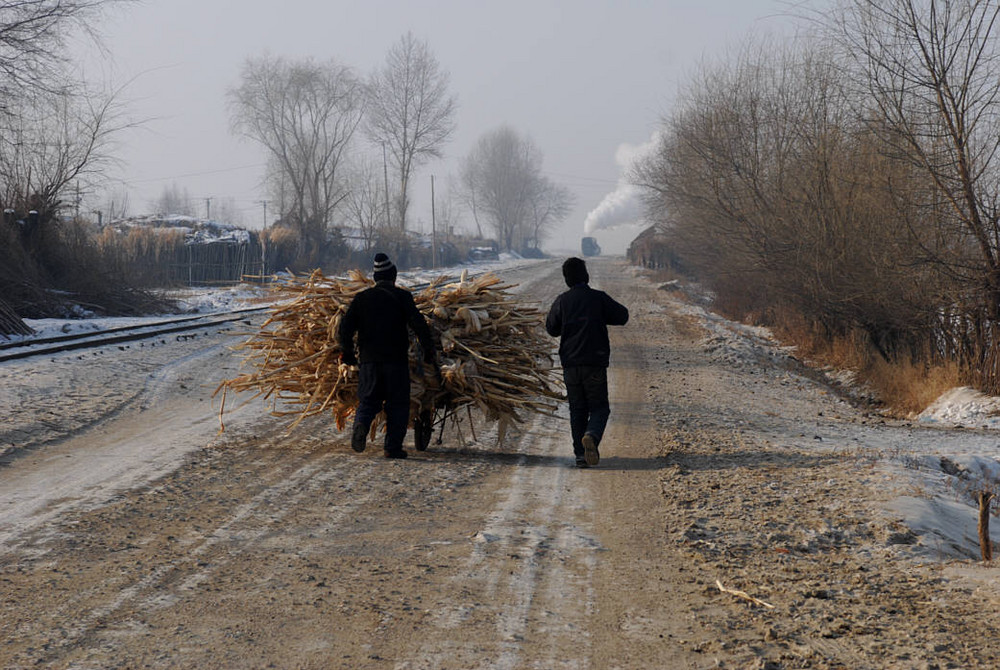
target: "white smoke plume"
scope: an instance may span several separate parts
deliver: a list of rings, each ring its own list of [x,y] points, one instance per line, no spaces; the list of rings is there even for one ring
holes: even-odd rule
[[[618,186],[601,201],[585,218],[584,229],[587,235],[599,230],[613,229],[619,226],[639,223],[643,214],[642,204],[639,197],[639,188],[627,182],[626,175],[635,161],[647,155],[655,149],[659,140],[658,131],[646,142],[640,145],[621,144],[616,151],[615,159],[622,171]]]
[[[620,184],[615,190],[604,197],[601,201],[587,216],[584,223],[584,230],[588,235],[598,230],[611,229],[624,224],[636,223],[642,214],[641,204],[638,197],[638,188],[630,184]]]

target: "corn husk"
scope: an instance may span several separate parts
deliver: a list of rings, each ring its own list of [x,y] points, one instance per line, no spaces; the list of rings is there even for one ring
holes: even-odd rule
[[[440,350],[441,380],[422,364],[415,338],[411,336],[410,361],[411,385],[411,418],[426,410],[442,409],[457,420],[461,409],[467,417],[477,410],[487,421],[499,422],[501,435],[509,423],[522,421],[526,413],[552,413],[562,395],[553,366],[552,344],[541,328],[544,316],[536,307],[519,304],[499,278],[489,273],[471,279],[465,272],[459,277],[440,277],[413,295],[418,309],[427,320]],[[223,395],[220,422],[225,411],[226,394],[251,392],[264,399],[273,415],[293,418],[291,428],[307,417],[329,412],[338,429],[343,429],[357,408],[357,368],[343,364],[337,334],[341,318],[354,296],[375,283],[359,271],[353,271],[345,278],[330,278],[315,270],[310,276],[285,279],[276,289],[289,298],[274,308],[258,332],[251,334],[237,349],[245,354],[243,365],[250,370],[220,384],[215,393]]]

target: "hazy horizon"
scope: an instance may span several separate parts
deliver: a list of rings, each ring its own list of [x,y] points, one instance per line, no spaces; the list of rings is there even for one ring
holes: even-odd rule
[[[167,188],[181,188],[199,205],[236,208],[242,225],[258,229],[264,224],[263,149],[230,133],[225,100],[226,89],[238,85],[240,69],[246,58],[266,53],[293,59],[336,60],[365,75],[383,62],[387,51],[407,30],[426,42],[451,79],[451,91],[458,99],[457,128],[443,159],[421,167],[415,174],[410,215],[414,228],[430,227],[430,179],[433,174],[438,201],[447,195],[449,178],[481,135],[505,123],[531,138],[543,153],[545,176],[570,188],[576,199],[575,208],[544,245],[547,249],[577,249],[589,214],[594,235],[607,253],[621,253],[640,228],[633,226],[608,230],[596,219],[629,216],[628,207],[617,210],[626,194],[616,193],[628,157],[650,140],[661,118],[669,112],[679,85],[704,58],[717,57],[752,33],[775,32],[790,24],[782,0],[516,2],[490,3],[387,0],[317,3],[295,0],[280,3],[247,2],[237,5],[217,0],[175,0],[121,6],[108,12],[100,27],[105,53],[88,46],[82,56],[90,81],[99,78],[126,85],[127,116],[146,121],[119,137],[120,177],[115,188],[129,192],[131,213],[145,213]]]

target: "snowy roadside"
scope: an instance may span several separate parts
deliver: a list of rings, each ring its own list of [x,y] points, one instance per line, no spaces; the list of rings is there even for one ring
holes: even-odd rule
[[[884,495],[886,513],[902,522],[911,532],[893,550],[917,560],[979,559],[980,553],[978,535],[978,505],[976,494],[981,490],[998,491],[1000,485],[1000,400],[967,388],[950,389],[911,421],[893,421],[876,414],[865,417],[848,435],[831,426],[828,434],[802,435],[802,440],[825,440],[850,455],[871,464],[867,481]],[[748,326],[727,320],[688,299],[678,310],[694,318],[707,332],[701,345],[715,357],[735,366],[753,366],[765,360],[785,361],[789,370],[799,366],[793,349],[780,344],[766,328]],[[825,372],[831,387],[844,388],[851,376],[843,372]],[[849,395],[863,397],[864,389],[848,388]],[[676,287],[663,285],[668,290]]]

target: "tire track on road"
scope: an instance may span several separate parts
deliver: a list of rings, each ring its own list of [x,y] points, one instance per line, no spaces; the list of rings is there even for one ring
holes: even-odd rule
[[[96,631],[112,625],[124,631],[141,631],[142,627],[131,614],[116,619],[116,614],[125,609],[148,615],[151,611],[170,607],[211,579],[213,575],[252,549],[292,512],[333,482],[363,490],[359,484],[369,479],[375,466],[370,460],[359,468],[355,463],[348,468],[338,452],[327,452],[314,457],[287,475],[281,467],[271,473],[271,483],[244,503],[238,506],[217,526],[189,544],[182,560],[160,564],[141,579],[126,587],[113,587],[117,594],[110,602],[93,605],[85,604],[87,599],[99,597],[102,584],[65,601],[58,611],[50,613],[53,618],[77,622],[74,626],[65,628],[63,639],[36,660],[40,663],[52,662],[63,657],[78,644],[87,645]],[[347,518],[358,508],[370,500],[373,488],[354,496],[332,514],[328,523],[335,525]]]
[[[510,471],[509,480],[473,538],[472,550],[464,564],[453,573],[451,590],[466,594],[466,601],[453,604],[433,618],[434,631],[410,659],[395,666],[399,670],[434,668],[456,663],[503,670],[521,667],[588,667],[589,644],[586,624],[595,607],[592,577],[601,548],[590,527],[592,510],[586,477],[594,473],[574,469],[564,434],[553,429],[553,419],[536,415],[517,445],[521,456]],[[493,635],[465,635],[460,632],[469,625],[493,629]],[[495,649],[484,662],[482,638],[494,640]]]

